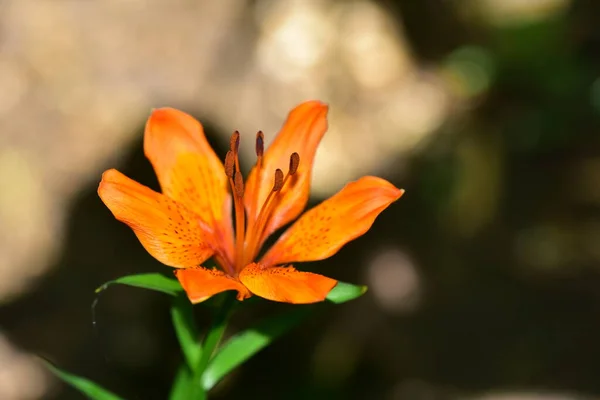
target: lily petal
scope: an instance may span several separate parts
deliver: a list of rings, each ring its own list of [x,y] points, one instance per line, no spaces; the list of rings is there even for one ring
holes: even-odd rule
[[[249,218],[256,219],[262,205],[266,199],[273,186],[274,172],[278,168],[285,172],[289,167],[291,153],[296,152],[300,155],[300,161],[298,170],[288,181],[276,198],[277,203],[271,212],[271,216],[267,221],[264,233],[261,242],[275,230],[296,218],[303,210],[309,198],[311,176],[314,157],[318,146],[327,129],[327,105],[317,101],[309,101],[299,105],[291,111],[281,130],[265,153],[260,173],[256,167],[251,171],[246,184],[245,204]]]
[[[213,255],[214,250],[210,244],[212,235],[207,227],[196,214],[177,202],[127,177],[112,168],[104,173],[98,189],[98,193],[102,200],[118,220],[127,224],[134,232],[146,250],[159,261],[171,267],[189,267],[198,265]]]
[[[393,202],[400,198],[404,192],[385,180],[380,178],[368,176],[348,184],[339,192],[327,200],[305,213],[285,232],[270,250],[266,253],[261,262],[266,265],[275,265],[288,263],[321,260],[331,256],[337,252],[343,245],[367,232],[378,215]]]
[[[254,294],[269,300],[297,304],[303,304],[319,302],[324,300],[331,289],[337,284],[336,280],[317,274],[306,272],[301,272],[292,267],[266,267],[260,264],[252,263],[245,267],[241,272],[239,276],[240,281]]]
[[[229,290],[238,290],[237,299],[241,301],[251,296],[247,288],[237,280],[225,274],[221,271],[216,269],[209,269],[200,267],[195,268],[181,269],[175,271],[176,276],[186,293],[191,302],[195,304],[201,302],[218,293]]]
[[[228,182],[223,165],[207,141],[201,124],[193,117],[181,111],[170,108],[160,108],[153,111],[146,124],[144,140],[144,151],[154,168],[164,194],[180,203],[198,215],[211,228],[215,235],[215,242],[220,245],[229,261],[233,261],[233,239],[230,209],[225,209],[224,205],[229,204]]]

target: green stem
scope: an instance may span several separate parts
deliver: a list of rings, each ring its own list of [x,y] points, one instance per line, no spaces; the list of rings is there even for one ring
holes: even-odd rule
[[[173,325],[185,359],[190,370],[194,370],[198,364],[202,353],[202,346],[198,341],[199,335],[194,318],[192,305],[185,295],[178,295],[173,299],[171,309],[171,314]]]
[[[225,294],[218,309],[214,314],[212,323],[207,333],[203,344],[197,341],[198,336],[191,305],[187,299],[182,296],[174,300],[172,307],[172,316],[176,331],[184,356],[184,362],[177,374],[169,399],[174,400],[205,400],[207,396],[202,377],[222,338],[236,298]]]
[[[232,308],[235,302],[235,296],[227,295],[224,299],[220,309],[217,313],[204,341],[202,353],[198,364],[194,372],[194,380],[198,380],[200,382],[202,376],[221,340],[225,331],[228,319],[231,314]]]

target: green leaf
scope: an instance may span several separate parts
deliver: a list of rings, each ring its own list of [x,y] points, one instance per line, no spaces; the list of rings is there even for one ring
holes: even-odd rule
[[[299,324],[313,311],[313,307],[308,306],[296,306],[296,310],[269,318],[261,322],[255,327],[238,334],[230,339],[226,344],[222,346],[210,361],[202,376],[203,387],[208,391],[217,384],[220,380],[234,369],[275,340]],[[367,290],[367,286],[360,286],[342,282],[338,282],[326,297],[331,302],[339,304],[352,300],[364,294]]]
[[[368,288],[365,286],[355,285],[343,282],[338,282],[336,286],[332,289],[326,297],[328,300],[336,304],[340,304],[354,299],[359,297],[367,292]]]
[[[282,335],[300,323],[312,311],[313,307],[307,306],[298,306],[295,310],[269,318],[261,322],[255,327],[238,334],[233,337],[226,343],[222,346],[212,359],[202,376],[202,383],[204,388],[208,391],[218,383],[224,376]]]
[[[111,285],[116,284],[120,284],[143,288],[162,292],[174,296],[179,295],[183,290],[177,279],[170,278],[158,273],[143,273],[145,274],[140,274],[125,276],[105,283],[96,290],[96,294],[104,290]]]
[[[77,376],[61,370],[46,360],[42,360],[46,366],[52,373],[65,382],[81,392],[92,400],[123,400],[122,398],[111,392],[103,388],[97,384],[85,378]]]
[[[217,312],[204,340],[203,350],[198,364],[194,371],[198,377],[202,376],[221,340],[225,331],[228,319],[234,308],[235,298],[230,294],[226,293],[223,297],[220,298],[221,304]]]
[[[183,293],[173,299],[171,309],[171,315],[174,328],[181,348],[188,366],[191,371],[195,371],[199,363],[202,352],[202,347],[199,341],[199,334],[194,320],[192,304]]]
[[[202,388],[200,380],[196,378],[189,368],[185,363],[182,363],[175,378],[169,395],[169,400],[206,400],[206,391]]]

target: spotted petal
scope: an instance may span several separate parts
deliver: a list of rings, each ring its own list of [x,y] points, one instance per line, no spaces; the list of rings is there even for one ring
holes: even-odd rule
[[[197,268],[180,269],[175,272],[179,281],[191,302],[195,304],[201,302],[218,293],[229,290],[238,290],[237,296],[238,300],[243,300],[251,295],[247,288],[237,280],[225,274],[221,271],[216,269],[209,269],[201,267],[195,267]]]
[[[196,214],[179,203],[136,182],[112,168],[104,173],[98,189],[98,193],[102,200],[118,220],[127,224],[134,232],[144,247],[151,255],[164,264],[174,267],[189,267],[198,265],[213,255],[214,251],[211,244],[212,235],[209,229]]]
[[[269,300],[298,304],[303,304],[319,302],[325,300],[326,296],[337,283],[336,280],[317,274],[306,272],[301,272],[292,267],[266,267],[260,264],[252,263],[245,267],[241,272],[239,276],[240,281],[254,294]]]
[[[146,124],[144,140],[144,151],[154,168],[164,194],[180,203],[198,215],[214,232],[214,242],[219,244],[222,249],[221,253],[229,260],[233,260],[233,239],[230,209],[226,207],[231,204],[227,188],[228,182],[223,165],[207,141],[201,124],[191,116],[181,111],[170,108],[161,108],[153,111]]]
[[[385,180],[380,178],[368,176],[348,184],[339,192],[319,205],[308,211],[303,215],[285,232],[271,249],[264,256],[261,263],[267,265],[276,265],[294,262],[314,261],[324,259],[336,253],[343,245],[367,232],[378,215],[393,202],[400,198],[404,192]]]
[[[281,169],[284,173],[288,170],[291,154],[297,152],[300,157],[299,167],[296,173],[286,184],[276,198],[277,202],[266,224],[262,240],[278,228],[288,223],[297,217],[303,210],[309,198],[310,186],[314,157],[318,146],[327,129],[327,105],[317,101],[310,101],[301,104],[291,111],[281,130],[265,153],[261,170],[255,167],[249,175],[246,187],[245,205],[250,219],[256,219],[261,207],[273,186],[273,180],[275,169]]]

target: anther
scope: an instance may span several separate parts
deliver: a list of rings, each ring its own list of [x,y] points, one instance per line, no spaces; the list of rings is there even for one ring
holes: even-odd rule
[[[237,172],[235,175],[234,180],[234,187],[236,195],[238,198],[242,198],[244,194],[244,185],[243,178],[241,174],[242,173]]]
[[[233,178],[234,174],[234,167],[235,161],[234,156],[235,158],[233,151],[228,151],[226,155],[225,162],[224,166],[226,175],[230,178]]]
[[[284,178],[283,173],[281,169],[276,169],[275,173],[273,189],[272,188],[273,192],[275,192],[280,191],[283,186],[283,182]]]
[[[293,175],[296,173],[299,166],[300,158],[298,153],[294,152],[295,153],[292,153],[290,157],[289,168],[289,175]]]
[[[264,152],[264,135],[262,131],[258,131],[256,135],[256,151],[257,157],[262,157]]]
[[[240,135],[238,131],[235,131],[232,135],[230,141],[230,149],[233,153],[237,153],[239,148],[240,139]]]

